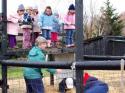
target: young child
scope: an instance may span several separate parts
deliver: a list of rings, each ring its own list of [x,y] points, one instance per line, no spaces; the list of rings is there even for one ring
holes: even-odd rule
[[[95,77],[91,76],[87,73],[84,73],[83,78],[83,83],[84,89],[82,93],[108,93],[108,85],[104,82],[99,80]],[[74,88],[75,87],[77,82],[76,81],[75,79],[69,78],[64,78],[59,84],[59,92],[62,93],[67,93],[67,90],[70,89]]]
[[[50,6],[47,6],[43,14],[41,14],[39,20],[39,24],[41,28],[42,32],[42,36],[46,38],[48,42],[48,47],[50,47],[51,41],[51,32],[53,28],[53,24],[56,22],[58,22],[57,18],[54,17],[52,13],[52,10]]]
[[[73,35],[74,37],[75,25],[75,7],[72,3],[69,7],[68,12],[64,19],[64,29],[66,32],[66,47],[69,47],[74,46]]]
[[[26,84],[27,93],[45,93],[44,91],[44,87],[42,79],[43,76],[42,75],[41,68],[31,68],[25,67],[24,70],[24,77]],[[39,62],[45,62],[45,52],[44,52],[46,49],[47,45],[47,41],[44,37],[38,36],[35,42],[35,46],[31,49],[28,55],[28,62],[34,63]],[[54,69],[48,69],[46,70],[53,74],[56,72],[56,70]],[[59,71],[58,69],[57,72],[58,71]]]
[[[33,9],[32,16],[34,20],[33,25],[33,30],[31,34],[31,41],[34,46],[34,44],[36,39],[39,35],[40,31],[40,28],[38,24],[39,13],[38,10],[38,6],[34,5],[36,6],[33,6]]]
[[[75,83],[74,85],[74,81],[73,78],[64,78],[59,84],[59,93],[67,93],[68,89],[69,90],[71,91],[74,87]]]
[[[16,43],[16,37],[18,34],[19,27],[19,23],[18,22],[22,19],[22,15],[23,15],[25,10],[23,4],[21,4],[18,6],[17,13],[15,15],[13,14],[8,15],[7,20],[8,20],[8,24],[7,29],[8,38],[9,42],[8,40],[9,44],[9,48],[17,48]]]
[[[32,25],[33,21],[31,16],[32,14],[32,7],[27,7],[25,12],[23,16],[22,23],[21,27],[23,31],[23,49],[27,49],[31,48],[32,44],[31,43],[31,33]]]
[[[108,86],[105,82],[98,80],[98,78],[91,76],[87,73],[85,73],[83,77],[84,77],[83,81],[84,91],[83,93],[108,93]]]
[[[59,15],[56,11],[53,15],[57,18],[58,21],[55,21],[53,25],[53,30],[51,32],[51,43],[52,47],[58,47],[56,46],[58,39],[58,34],[60,31],[60,26],[59,19]]]

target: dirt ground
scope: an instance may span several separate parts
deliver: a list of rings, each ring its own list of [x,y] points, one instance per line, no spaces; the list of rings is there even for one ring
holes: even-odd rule
[[[9,91],[8,89],[9,93],[26,93],[26,91],[24,79],[17,79],[15,80],[10,80],[8,81],[9,87]],[[58,87],[56,83],[55,84],[54,86],[50,85],[49,82],[49,78],[47,77],[43,79],[44,84],[45,86],[44,85],[45,89],[45,93],[60,93],[58,91]],[[67,92],[68,93],[75,93],[75,90],[74,92],[75,89],[73,89]]]
[[[120,71],[86,71],[91,75],[96,76],[98,79],[103,81],[107,83],[109,87],[109,93],[125,93],[125,89],[123,90],[124,86],[125,88],[125,70],[123,75],[124,79],[123,77],[124,80],[121,81],[121,76]],[[10,79],[8,80],[9,88],[8,93],[26,93],[25,84],[24,79]],[[47,77],[43,79],[44,84],[46,93],[59,93],[58,90],[58,84],[59,82],[55,80],[55,84],[54,86],[50,86],[50,82],[49,84],[50,80],[49,77]],[[75,93],[75,89],[73,90],[66,93]]]

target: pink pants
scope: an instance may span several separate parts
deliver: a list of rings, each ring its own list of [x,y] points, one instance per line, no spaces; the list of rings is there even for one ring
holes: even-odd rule
[[[23,30],[23,49],[27,49],[31,48],[31,34],[30,29],[26,28],[24,29]]]

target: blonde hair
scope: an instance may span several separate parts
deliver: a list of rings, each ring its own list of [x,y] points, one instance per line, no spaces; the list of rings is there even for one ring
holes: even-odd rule
[[[39,35],[35,41],[35,45],[38,46],[42,43],[47,43],[47,41],[44,37],[40,36]]]

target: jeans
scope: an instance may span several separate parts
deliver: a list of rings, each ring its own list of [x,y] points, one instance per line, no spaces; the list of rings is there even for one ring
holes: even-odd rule
[[[51,30],[42,29],[42,35],[45,39],[50,40],[51,39],[50,34],[51,34]]]
[[[26,79],[25,77],[26,88],[27,92],[25,93],[44,93],[44,87],[43,82],[41,78],[33,79]]]
[[[71,29],[67,29],[66,32],[66,45],[69,45],[74,44],[74,39],[73,38],[75,30]]]

